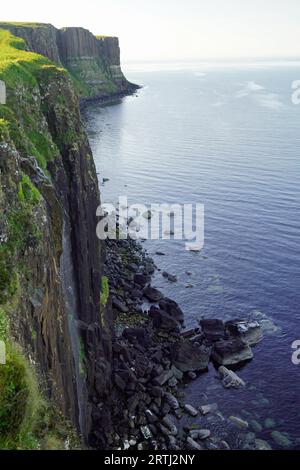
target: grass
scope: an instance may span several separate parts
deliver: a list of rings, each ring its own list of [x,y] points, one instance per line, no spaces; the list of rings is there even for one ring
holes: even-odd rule
[[[47,165],[47,161],[53,160],[58,153],[58,149],[53,142],[47,129],[42,128],[42,119],[40,114],[40,110],[34,98],[37,94],[39,81],[43,73],[49,74],[54,71],[60,74],[67,74],[65,70],[56,66],[46,58],[38,54],[31,52],[25,51],[25,42],[21,39],[13,36],[10,31],[4,29],[0,29],[0,79],[5,82],[7,90],[7,105],[0,105],[0,135],[1,139],[7,138],[8,134],[22,156],[32,155],[36,157],[41,168],[46,169]]]
[[[102,276],[101,281],[101,287],[100,302],[101,306],[105,307],[107,304],[109,296],[109,282],[107,277],[106,276]]]

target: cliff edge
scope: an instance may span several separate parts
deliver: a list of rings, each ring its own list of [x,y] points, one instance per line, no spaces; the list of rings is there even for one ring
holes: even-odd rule
[[[69,72],[74,82],[75,88],[82,100],[86,99],[101,100],[111,97],[134,92],[139,87],[129,82],[125,77],[121,69],[119,41],[117,37],[95,36],[88,30],[80,27],[71,27],[58,29],[50,24],[14,23],[0,23],[0,28],[9,30],[13,35],[24,39],[27,50],[43,55],[60,67],[65,67]]]
[[[8,26],[0,31],[0,80],[3,94],[0,106],[0,340],[6,344],[6,364],[0,365],[0,448],[40,448],[41,444],[34,439],[42,434],[42,442],[47,441],[50,420],[44,417],[46,407],[39,406],[46,396],[66,419],[72,422],[85,443],[97,442],[97,446],[105,446],[103,429],[109,425],[109,410],[105,409],[111,386],[111,313],[108,295],[101,287],[106,285],[103,273],[105,251],[96,236],[96,210],[100,202],[97,177],[90,147],[80,116],[78,97],[69,74],[61,65],[74,50],[62,39],[66,51],[62,55],[58,46],[58,31],[49,25],[36,27]],[[11,29],[26,37],[26,41],[12,34]],[[28,51],[38,48],[44,55]]]

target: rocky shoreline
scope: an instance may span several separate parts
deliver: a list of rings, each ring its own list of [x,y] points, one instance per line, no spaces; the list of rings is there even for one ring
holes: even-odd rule
[[[135,84],[130,83],[126,89],[124,90],[113,93],[102,94],[97,96],[81,98],[80,101],[80,109],[82,113],[92,104],[98,104],[102,106],[108,105],[116,101],[116,100],[124,98],[124,97],[133,95],[142,88],[142,86]]]
[[[187,425],[181,425],[181,421],[184,416],[194,417],[207,415],[217,410],[217,404],[203,405],[198,409],[185,401],[182,387],[206,371],[210,362],[214,363],[224,387],[244,387],[245,383],[229,367],[238,365],[253,358],[252,347],[263,338],[259,323],[255,321],[233,320],[224,324],[220,319],[199,319],[199,327],[188,330],[184,329],[184,314],[176,302],[163,296],[161,292],[151,285],[152,276],[157,268],[140,243],[131,240],[106,240],[106,254],[105,273],[109,281],[110,295],[114,318],[113,363],[114,389],[112,395],[113,418],[107,427],[106,439],[110,448],[116,449],[161,450],[180,450],[231,449],[225,440],[212,435],[212,430],[200,427],[194,423]],[[248,423],[234,416],[229,419],[238,430],[248,429]],[[253,446],[269,447],[266,442],[261,443],[253,441]]]

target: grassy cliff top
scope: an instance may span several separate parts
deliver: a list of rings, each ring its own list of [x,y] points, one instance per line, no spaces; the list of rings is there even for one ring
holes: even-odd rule
[[[0,79],[5,81],[7,86],[13,87],[17,81],[23,80],[27,83],[29,81],[33,82],[35,78],[35,74],[42,68],[46,66],[51,66],[55,67],[53,63],[47,58],[36,53],[26,51],[26,46],[23,39],[13,36],[11,32],[4,29],[0,29]]]
[[[50,24],[48,23],[44,23],[26,22],[1,22],[0,20],[0,26],[9,26],[33,28],[42,28],[50,26]]]

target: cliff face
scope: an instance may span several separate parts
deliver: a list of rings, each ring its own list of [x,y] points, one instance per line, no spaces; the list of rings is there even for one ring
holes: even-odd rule
[[[6,339],[8,343],[21,345],[24,353],[37,367],[46,384],[46,393],[75,425],[86,441],[95,441],[94,430],[98,434],[97,443],[104,446],[101,430],[107,426],[109,417],[104,403],[110,395],[111,379],[111,335],[109,302],[100,308],[102,271],[104,256],[101,245],[96,236],[96,209],[100,202],[97,178],[90,148],[80,117],[78,98],[68,74],[41,56],[23,50],[25,45],[21,40],[17,41],[6,31],[0,30],[0,46],[11,59],[9,63],[0,61],[0,79],[6,83],[7,99],[6,105],[0,105],[0,337],[4,335],[1,329],[1,321],[9,323],[10,335]],[[46,41],[49,53],[56,55],[56,49]],[[7,398],[0,388],[0,405]],[[20,410],[19,425],[24,417]],[[51,27],[47,34],[55,35]]]
[[[120,65],[120,51],[118,38],[114,37],[95,36],[86,29],[77,27],[64,28],[59,30],[49,24],[40,24],[36,25],[24,24],[25,25],[0,23],[1,28],[9,29],[14,35],[20,37],[25,40],[28,50],[41,54],[47,57],[58,65],[63,66],[69,71],[74,81],[76,89],[82,98],[103,98],[113,95],[134,91],[137,87],[126,80]]]

